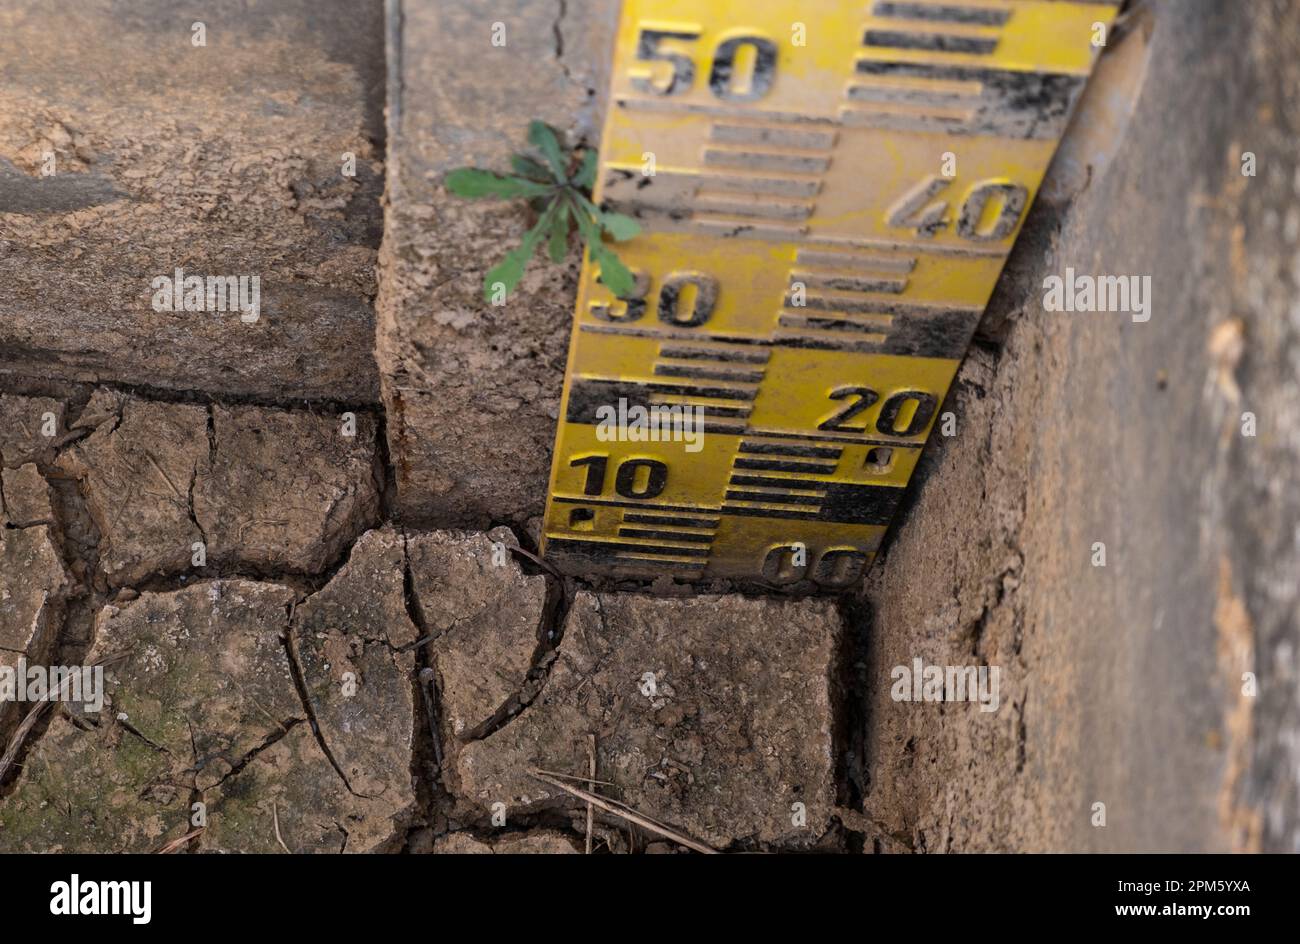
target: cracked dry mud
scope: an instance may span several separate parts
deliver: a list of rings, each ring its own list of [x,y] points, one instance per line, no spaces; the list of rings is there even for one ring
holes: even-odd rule
[[[442,853],[574,852],[582,847],[581,805],[530,776],[533,768],[581,774],[594,737],[597,779],[637,810],[720,848],[812,847],[832,831],[836,776],[833,695],[842,629],[833,602],[578,593],[516,558],[514,531],[422,531],[381,520],[387,471],[376,451],[377,423],[363,412],[352,434],[342,415],[250,405],[160,401],[112,388],[71,386],[58,398],[12,396],[0,493],[0,657],[5,665],[54,663],[57,652],[106,665],[103,707],[60,705],[41,721],[0,788],[0,850],[149,852],[167,846],[193,852],[365,852],[409,849]],[[601,814],[593,831],[602,847],[626,851],[616,820]],[[0,719],[0,739],[9,740],[23,714],[13,703]],[[86,625],[80,644],[73,637],[75,611]],[[33,419],[57,417],[45,437]],[[502,808],[509,828],[490,826]]]
[[[109,604],[100,614],[90,662],[123,652],[127,657],[107,670],[107,699],[102,711],[76,719],[84,728],[59,717],[33,749],[0,815],[8,849],[146,852],[189,831],[197,802],[205,806],[206,827],[196,848],[205,851],[275,851],[282,840],[294,851],[373,851],[387,844],[411,814],[412,655],[393,650],[373,616],[405,618],[401,589],[375,582],[385,541],[361,543],[351,561],[318,593],[305,597],[283,584],[236,579],[202,580],[177,591],[145,593],[121,607]]]
[[[496,802],[525,812],[564,800],[564,794],[530,776],[529,770],[582,771],[588,735],[596,735],[596,774],[635,810],[721,848],[742,841],[769,846],[810,845],[826,832],[834,802],[834,750],[831,723],[831,682],[839,641],[838,614],[830,601],[772,602],[735,597],[668,600],[633,594],[595,594],[583,591],[574,599],[549,679],[531,704],[509,726],[458,748],[450,785],[457,798],[484,816]],[[802,804],[804,817],[791,816],[796,804]]]
[[[89,436],[60,458],[59,469],[80,482],[90,512],[102,536],[101,562],[110,585],[134,585],[149,577],[181,573],[191,566],[195,543],[202,543],[208,562],[231,571],[309,573],[318,572],[378,516],[378,494],[374,476],[375,426],[368,414],[357,417],[355,433],[345,438],[339,418],[257,408],[158,403],[113,394],[97,390],[88,407],[100,421]]]

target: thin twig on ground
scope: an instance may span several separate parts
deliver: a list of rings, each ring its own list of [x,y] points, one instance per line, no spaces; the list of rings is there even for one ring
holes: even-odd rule
[[[596,738],[594,734],[589,734],[587,740],[589,777],[588,782],[588,789],[594,793],[595,787],[596,763]],[[592,853],[592,841],[594,821],[594,805],[588,800],[586,808],[585,853],[589,855]]]
[[[717,850],[653,820],[618,801],[602,797],[589,791],[566,784],[561,780],[538,769],[533,769],[530,774],[538,779],[642,828],[700,853],[717,854]]]
[[[593,779],[587,776],[577,776],[559,772],[538,768],[534,768],[537,772],[552,777],[563,780],[574,781],[580,783],[593,783],[599,785],[612,786],[616,785],[611,781],[606,781],[597,779]]]
[[[539,556],[517,545],[512,545],[506,544],[506,548],[511,551],[516,552],[524,556],[546,570],[559,580],[563,581],[564,577],[552,564]]]
[[[64,701],[66,693],[65,687],[71,683],[72,676],[68,675],[60,682],[57,697],[48,697],[29,711],[12,735],[0,760],[0,782],[4,779],[14,764],[28,736],[45,713],[55,704]],[[118,653],[104,658],[92,664],[89,668],[104,667],[126,659],[129,653]]]
[[[288,854],[292,854],[282,838],[280,831],[278,819],[278,809],[277,804],[273,801],[273,823],[275,838],[282,849]]]
[[[155,850],[155,854],[173,854],[191,840],[197,837],[204,832],[205,827],[200,827],[182,836],[169,841],[162,846]]]

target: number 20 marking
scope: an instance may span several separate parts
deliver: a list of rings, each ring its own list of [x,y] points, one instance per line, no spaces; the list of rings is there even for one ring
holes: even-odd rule
[[[891,395],[882,406],[875,425],[878,433],[890,436],[912,436],[924,430],[937,406],[936,398],[932,394],[914,390],[904,390]],[[831,399],[852,401],[821,421],[816,428],[826,431],[862,434],[866,431],[866,426],[848,426],[848,421],[857,417],[879,400],[879,394],[870,388],[857,386],[837,387],[828,394]],[[915,407],[904,429],[897,429],[897,423],[908,401],[915,402]]]

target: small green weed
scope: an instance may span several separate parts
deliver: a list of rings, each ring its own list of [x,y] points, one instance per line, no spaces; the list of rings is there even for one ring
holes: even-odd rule
[[[487,301],[501,301],[517,287],[532,256],[545,243],[551,261],[562,262],[567,252],[569,231],[575,226],[600,271],[600,280],[618,297],[628,297],[634,290],[634,276],[604,241],[603,234],[618,242],[630,239],[640,232],[640,225],[628,215],[600,210],[590,198],[597,167],[597,150],[587,148],[579,154],[563,148],[555,129],[536,119],[529,124],[528,141],[537,154],[519,153],[511,156],[512,173],[507,175],[472,167],[459,168],[446,174],[445,185],[452,194],[466,198],[527,199],[539,216],[520,244],[485,274],[484,296]]]

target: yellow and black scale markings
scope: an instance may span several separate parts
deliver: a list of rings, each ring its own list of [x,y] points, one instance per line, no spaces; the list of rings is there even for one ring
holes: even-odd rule
[[[616,249],[636,277],[635,297],[620,301],[598,280],[599,268],[587,257],[580,284],[543,534],[544,556],[568,573],[622,576],[726,577],[780,583],[809,579],[829,588],[853,584],[878,548],[1098,51],[1095,43],[1116,14],[1116,0],[623,0],[595,200],[641,220],[644,232]],[[686,406],[704,416],[702,440],[650,441],[630,426],[611,439],[598,423],[621,409]]]

